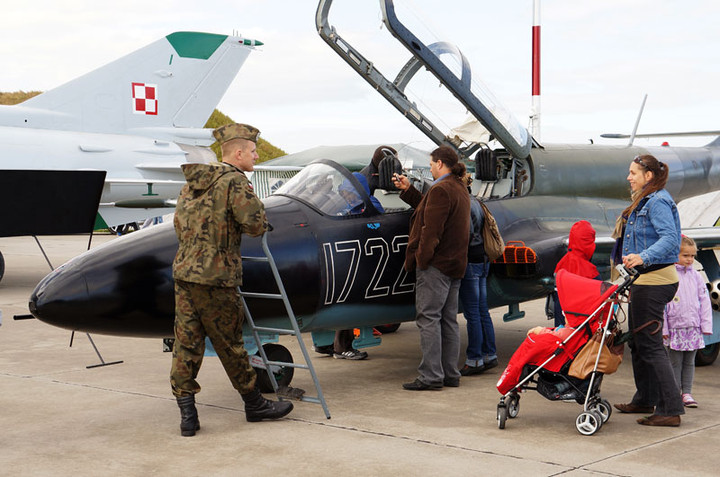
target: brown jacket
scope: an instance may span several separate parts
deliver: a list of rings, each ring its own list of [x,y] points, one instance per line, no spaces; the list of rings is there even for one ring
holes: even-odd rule
[[[405,263],[405,269],[410,272],[418,268],[425,271],[430,265],[452,278],[462,278],[466,271],[470,221],[470,196],[464,183],[456,176],[451,174],[431,187],[425,196],[412,186],[401,193],[400,198],[416,209],[410,220],[410,230]]]

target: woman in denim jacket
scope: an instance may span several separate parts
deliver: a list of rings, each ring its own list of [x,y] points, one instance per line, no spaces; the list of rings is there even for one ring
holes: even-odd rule
[[[653,426],[679,426],[684,407],[674,377],[672,368],[663,344],[661,331],[665,306],[674,296],[678,287],[678,276],[674,264],[680,251],[681,229],[676,205],[668,192],[664,189],[668,176],[668,166],[650,155],[642,155],[634,158],[630,166],[628,178],[632,192],[632,203],[618,219],[615,232],[616,243],[613,258],[617,264],[620,259],[627,268],[636,268],[641,275],[630,288],[629,325],[634,334],[630,345],[636,392],[630,403],[614,405],[623,413],[644,413],[652,415],[636,420],[639,424]]]

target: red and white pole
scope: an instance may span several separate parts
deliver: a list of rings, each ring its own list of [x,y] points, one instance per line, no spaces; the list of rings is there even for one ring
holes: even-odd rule
[[[540,140],[540,124],[541,126],[540,115],[541,108],[540,99],[540,41],[541,37],[540,28],[540,0],[533,0],[533,10],[532,43],[532,106],[530,118],[530,132],[535,139]]]

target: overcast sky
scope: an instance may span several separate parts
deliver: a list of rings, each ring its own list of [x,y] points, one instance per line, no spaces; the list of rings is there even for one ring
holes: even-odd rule
[[[317,3],[313,0],[196,1],[172,0],[101,2],[94,0],[38,0],[31,2],[5,2],[0,20],[0,91],[48,90],[175,31],[202,31],[225,34],[238,33],[266,44],[252,53],[218,107],[235,120],[256,125],[267,140],[291,153],[318,145],[358,144],[425,141],[422,135],[333,52],[316,33],[314,20]],[[720,2],[708,0],[606,0],[586,3],[575,0],[542,0],[542,141],[548,143],[597,141],[601,132],[631,132],[644,93],[649,95],[639,132],[659,132],[720,129],[720,27]],[[480,78],[525,126],[531,105],[531,48],[532,0],[414,0],[409,3],[427,20],[426,25],[441,39],[456,43],[472,64],[474,77]],[[402,65],[408,56],[401,49],[391,53],[389,33],[382,27],[376,0],[336,0],[338,11],[331,10],[330,21],[345,38],[376,64]],[[705,144],[710,138],[671,140],[671,144]],[[398,70],[380,70],[392,80]],[[637,140],[637,144],[658,144],[660,140]]]

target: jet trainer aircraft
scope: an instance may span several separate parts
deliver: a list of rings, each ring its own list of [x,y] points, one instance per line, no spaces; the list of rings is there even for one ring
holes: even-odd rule
[[[552,291],[554,266],[566,251],[566,239],[574,221],[588,219],[601,237],[594,261],[607,274],[610,237],[617,215],[627,206],[629,193],[625,176],[634,155],[651,153],[670,166],[668,189],[677,200],[720,189],[720,138],[701,148],[540,144],[496,102],[484,103],[473,90],[472,72],[457,48],[444,44],[426,45],[401,23],[390,0],[381,3],[384,22],[390,32],[413,55],[394,81],[389,81],[327,22],[331,0],[321,0],[316,13],[317,28],[324,40],[365,79],[437,144],[453,144],[466,161],[473,154],[479,190],[495,217],[509,246],[502,258],[493,263],[488,285],[489,307],[509,306],[505,319],[521,318],[520,302],[544,297]],[[314,332],[359,327],[367,330],[376,325],[414,319],[414,279],[402,267],[408,236],[408,225],[412,212],[393,194],[376,194],[386,210],[382,215],[373,206],[363,188],[347,170],[331,160],[320,160],[307,166],[264,201],[268,218],[274,228],[266,236],[301,330]],[[164,224],[120,238],[69,261],[40,282],[31,297],[30,310],[39,320],[68,329],[125,336],[171,337],[174,305],[171,263],[178,245],[171,224]],[[442,132],[408,99],[403,89],[423,66],[502,144],[492,151],[486,144],[459,142],[455,136]],[[267,264],[250,261],[244,264],[244,292],[277,293]],[[248,305],[256,322],[269,327],[287,327],[284,307],[273,301],[250,298]],[[685,231],[697,239],[707,276],[716,282],[720,271],[709,247],[717,246],[720,236],[717,229]],[[244,238],[242,256],[261,256],[260,239]],[[448,53],[459,59],[461,74],[454,74],[439,57]],[[719,342],[717,328],[709,343]]]
[[[116,225],[169,213],[185,180],[180,168],[181,163],[215,161],[215,155],[206,147],[214,141],[210,130],[203,127],[255,45],[263,43],[234,36],[192,32],[175,32],[103,67],[14,106],[0,106],[0,197],[5,205],[0,211],[0,236],[39,235],[91,232],[97,211],[107,225]]]

